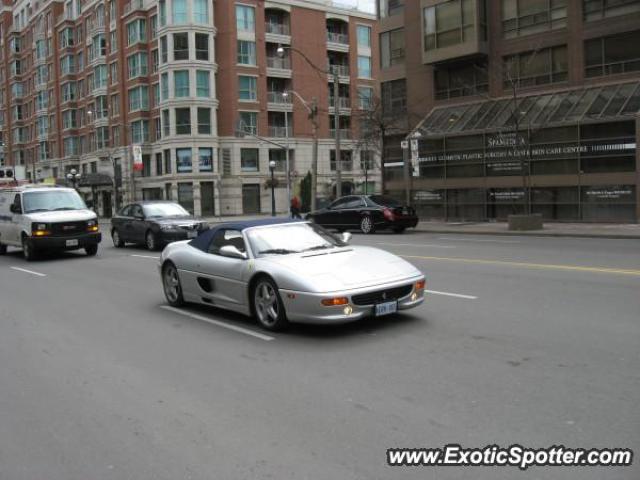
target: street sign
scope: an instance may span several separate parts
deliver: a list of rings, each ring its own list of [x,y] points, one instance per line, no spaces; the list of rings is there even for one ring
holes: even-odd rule
[[[133,161],[133,170],[136,171],[140,171],[144,169],[142,158],[142,147],[139,145],[133,145],[132,147]]]
[[[407,140],[402,140],[401,143],[401,147],[404,151],[405,150],[409,148],[409,144]]]

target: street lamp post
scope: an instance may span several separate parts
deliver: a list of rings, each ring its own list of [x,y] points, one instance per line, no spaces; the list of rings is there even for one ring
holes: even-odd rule
[[[81,174],[76,171],[76,169],[71,169],[67,174],[66,176],[67,180],[71,182],[74,189],[77,190],[77,184],[80,178],[81,178]]]
[[[269,168],[271,176],[271,215],[274,216],[276,215],[275,198],[275,186],[274,171],[276,166],[276,162],[272,160],[269,163]]]
[[[306,61],[306,63],[318,72],[325,75],[332,75],[334,84],[334,120],[335,142],[336,176],[336,194],[338,197],[342,195],[341,157],[341,148],[339,122],[339,72],[338,68],[324,70],[316,65],[301,51],[293,47],[279,45],[276,51],[277,55],[282,59],[286,49],[296,52]],[[311,210],[315,210],[315,195],[317,192],[317,162],[314,170],[312,165],[312,187]],[[317,115],[317,107],[312,115]],[[315,151],[315,155],[317,155],[317,147],[314,147]]]
[[[417,142],[422,135],[418,130],[417,130],[407,137],[409,141],[409,145],[403,149],[403,171],[405,190],[405,201],[406,205],[410,205],[411,201],[411,191],[412,181],[411,181],[413,174],[410,170],[410,161],[409,152],[411,148],[411,161],[415,158],[417,162],[417,155],[418,149],[414,147],[413,142]]]

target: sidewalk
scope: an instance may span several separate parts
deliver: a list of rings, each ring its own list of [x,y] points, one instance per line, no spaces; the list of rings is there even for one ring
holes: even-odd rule
[[[580,223],[544,223],[544,230],[530,231],[509,231],[506,222],[449,222],[421,220],[416,228],[407,230],[423,233],[487,235],[522,236],[555,237],[601,238],[618,239],[640,239],[640,224],[602,224]],[[203,219],[210,224],[268,218],[269,215],[240,215],[236,216],[208,217]],[[110,224],[110,218],[100,218],[100,224],[104,227]],[[284,217],[284,213],[277,216]]]

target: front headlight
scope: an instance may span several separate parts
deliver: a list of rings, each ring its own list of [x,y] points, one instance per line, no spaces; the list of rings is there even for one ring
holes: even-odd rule
[[[97,220],[88,220],[87,223],[86,230],[89,232],[95,232],[99,231],[99,226]]]
[[[175,230],[177,227],[174,225],[168,224],[170,225],[160,225],[160,229],[164,231]]]
[[[50,225],[45,223],[32,223],[32,235],[36,237],[47,236],[51,234]]]

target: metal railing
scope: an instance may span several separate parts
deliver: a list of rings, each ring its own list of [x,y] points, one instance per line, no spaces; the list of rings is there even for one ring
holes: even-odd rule
[[[340,129],[339,131],[340,139],[350,139],[351,137],[351,130],[349,129]],[[335,129],[330,129],[330,136],[335,139]]]
[[[328,69],[331,74],[335,74],[336,73],[336,71],[339,76],[349,76],[349,71],[350,73],[349,66],[347,65],[342,65],[332,64],[334,65],[329,65]]]
[[[268,103],[283,104],[289,105],[293,102],[290,95],[284,95],[283,92],[267,92],[267,99]]]
[[[338,108],[345,109],[351,108],[350,102],[350,98],[344,97],[339,97],[338,100]],[[334,97],[329,97],[329,106],[331,107],[335,107],[335,101]]]
[[[291,63],[289,58],[267,57],[267,67],[270,68],[287,69],[291,69]]]
[[[349,43],[349,38],[348,34],[343,33],[329,32],[328,30],[327,35],[327,41],[333,43],[343,44],[348,45]]]
[[[267,22],[265,24],[265,29],[267,33],[282,35],[290,35],[290,28],[288,24]]]
[[[269,126],[268,128],[268,132],[270,137],[285,137],[289,136],[289,137],[293,136],[292,133],[292,127],[276,126]]]

